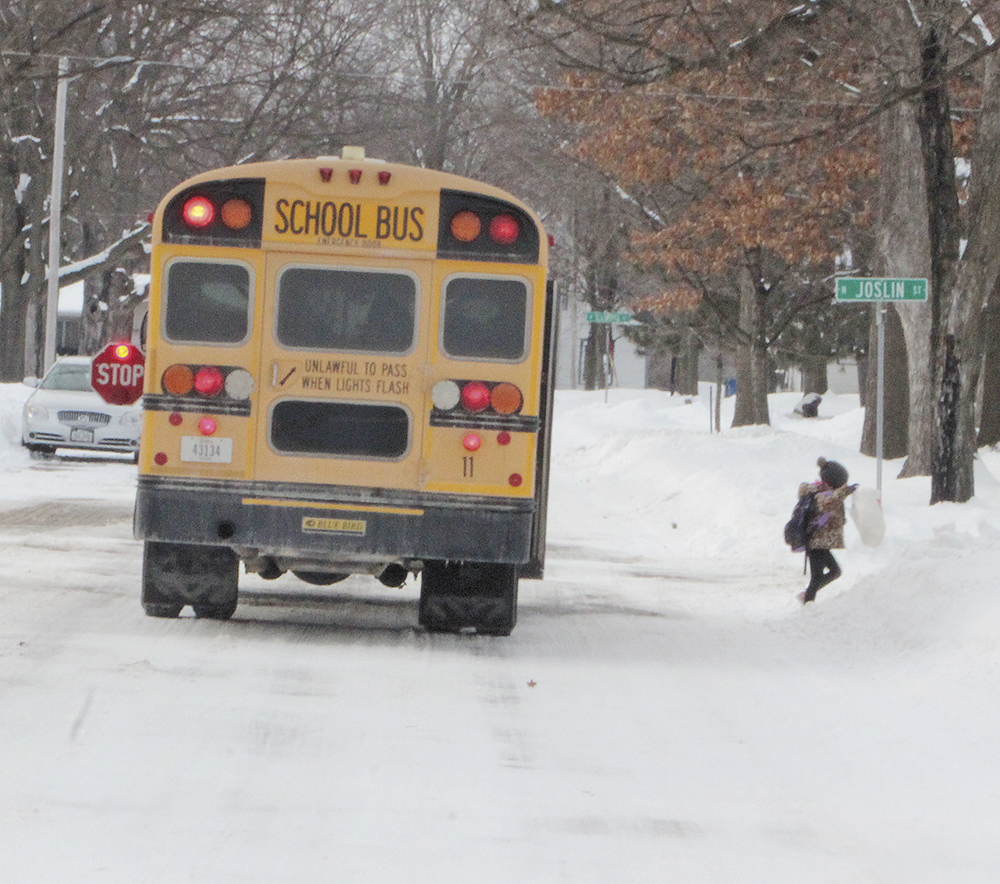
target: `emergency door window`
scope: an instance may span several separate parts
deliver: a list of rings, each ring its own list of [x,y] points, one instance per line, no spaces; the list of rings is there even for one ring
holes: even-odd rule
[[[397,405],[296,399],[277,402],[271,410],[270,429],[272,447],[278,452],[286,454],[322,455],[397,460],[407,454],[410,438],[410,416],[405,409]]]
[[[523,279],[507,278],[452,277],[445,284],[441,347],[448,356],[469,359],[503,361],[519,361],[524,358],[527,344],[528,286]]]
[[[308,267],[288,267],[279,275],[275,333],[279,343],[286,347],[332,351],[373,352],[398,355],[407,353],[413,347],[417,291],[416,279],[408,274],[361,270]]]
[[[230,344],[237,344],[246,339],[250,327],[251,277],[249,268],[244,264],[186,260],[175,260],[168,265],[165,302],[164,335],[170,341]]]

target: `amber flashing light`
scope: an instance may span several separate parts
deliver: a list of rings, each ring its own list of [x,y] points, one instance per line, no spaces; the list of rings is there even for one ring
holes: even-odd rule
[[[228,199],[222,206],[221,211],[222,222],[228,227],[235,230],[241,230],[247,227],[252,219],[252,209],[249,203],[245,200],[237,198]]]
[[[450,223],[450,229],[453,237],[460,242],[468,243],[473,241],[479,236],[482,229],[482,221],[473,211],[463,210],[453,216]]]

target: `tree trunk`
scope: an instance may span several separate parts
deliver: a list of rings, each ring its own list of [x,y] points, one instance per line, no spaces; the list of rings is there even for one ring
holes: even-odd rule
[[[605,389],[607,382],[605,365],[608,354],[608,326],[604,324],[591,323],[584,354],[584,385],[586,390]]]
[[[675,365],[674,382],[676,392],[682,395],[698,395],[699,367],[699,360],[702,348],[701,342],[697,334],[691,329],[685,329],[682,340],[682,348]]]
[[[755,262],[752,255],[748,255],[751,263],[740,272],[740,336],[737,354],[737,387],[732,427],[770,424],[767,394],[768,388],[769,362],[764,322],[765,316],[766,289],[760,283],[761,274],[750,268]]]
[[[994,446],[1000,443],[1000,305],[988,307],[983,316],[985,346],[979,428],[977,443],[978,448]]]
[[[142,301],[141,295],[136,292],[132,276],[120,269],[102,273],[108,306],[108,316],[101,346],[110,342],[131,341],[132,330],[135,307]]]
[[[889,278],[931,278],[928,199],[916,107],[912,104],[900,101],[883,114],[879,136],[881,169],[879,206],[878,271]],[[935,435],[931,340],[931,310],[925,303],[899,304],[887,317],[887,372],[895,354],[905,355],[909,390],[908,407],[902,408],[894,396],[890,403],[887,393],[884,430],[887,443],[890,438],[905,440],[907,457],[900,476],[930,475]],[[866,426],[861,451],[874,454],[874,412],[873,408],[866,415]],[[897,318],[902,331],[904,345],[898,349],[894,343],[894,330]],[[874,349],[870,349],[869,375],[875,375]],[[874,393],[865,401],[874,404]]]
[[[21,281],[23,274],[15,265],[9,266],[4,262],[0,266],[0,287],[3,291],[2,306],[0,306],[0,382],[20,382],[25,376],[25,348],[27,329],[27,292]]]
[[[675,357],[669,350],[651,349],[647,350],[645,373],[645,388],[669,391],[673,389],[671,383],[675,376]]]
[[[802,360],[801,364],[803,393],[815,393],[821,395],[825,394],[828,388],[827,359],[823,356],[813,356]]]
[[[81,336],[79,350],[81,355],[95,355],[100,348],[104,330],[105,311],[101,308],[103,281],[103,275],[93,274],[83,281],[83,302],[81,314]],[[97,238],[94,234],[93,224],[85,222],[82,226],[82,245],[84,254],[93,254],[97,249]]]
[[[956,272],[946,323],[946,349],[938,398],[938,440],[935,449],[931,502],[948,501],[965,502],[974,495],[974,461],[976,450],[975,421],[975,399],[983,358],[983,309],[998,283],[1000,255],[995,245],[1000,237],[1000,202],[996,195],[996,183],[1000,178],[1000,60],[995,53],[986,57],[982,105],[972,159],[968,203],[969,239]]]

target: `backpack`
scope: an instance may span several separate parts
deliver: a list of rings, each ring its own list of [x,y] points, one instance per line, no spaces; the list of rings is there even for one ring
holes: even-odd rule
[[[809,492],[799,498],[792,512],[791,517],[784,527],[784,540],[796,552],[805,550],[809,539],[815,527],[811,523],[817,513],[816,492]]]

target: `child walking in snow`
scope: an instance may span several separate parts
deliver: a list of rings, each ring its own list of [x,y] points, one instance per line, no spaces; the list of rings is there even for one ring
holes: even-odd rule
[[[847,485],[848,473],[843,465],[835,461],[828,461],[822,457],[817,460],[820,478],[818,482],[800,484],[798,493],[799,499],[810,493],[815,493],[816,514],[813,518],[807,546],[807,552],[810,568],[810,582],[805,591],[798,596],[803,604],[814,601],[818,591],[841,575],[841,568],[830,550],[844,548],[845,498],[856,490],[857,485]]]

